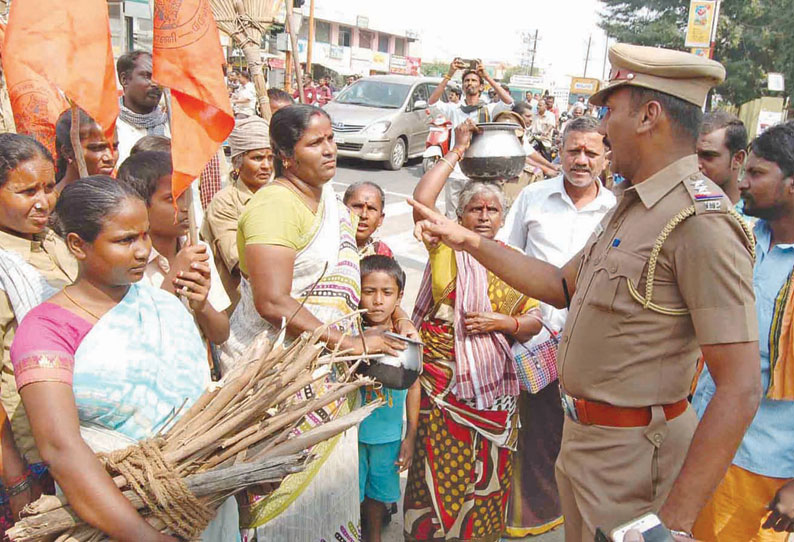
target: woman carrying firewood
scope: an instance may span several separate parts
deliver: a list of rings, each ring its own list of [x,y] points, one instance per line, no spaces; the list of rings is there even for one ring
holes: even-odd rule
[[[68,248],[79,264],[78,280],[29,312],[17,330],[11,353],[17,387],[27,412],[38,452],[79,517],[117,541],[177,541],[153,528],[124,497],[93,452],[108,452],[156,435],[179,409],[189,407],[211,382],[203,344],[191,316],[173,295],[138,283],[143,276],[151,247],[146,204],[128,186],[101,175],[77,180],[63,190],[56,206]],[[237,509],[233,499],[223,504],[201,537],[207,542],[238,540]],[[200,294],[190,291],[191,282],[177,278],[174,283],[188,299]]]
[[[271,119],[270,138],[275,160],[275,180],[257,191],[245,208],[239,220],[238,239],[241,273],[241,300],[231,318],[231,334],[221,361],[223,371],[231,371],[247,345],[263,332],[275,338],[285,321],[288,340],[334,322],[358,309],[360,294],[359,259],[355,241],[356,219],[335,194],[330,182],[336,171],[337,150],[329,116],[323,109],[306,105],[294,105],[278,110]],[[320,468],[310,468],[287,479],[273,495],[252,504],[249,523],[260,540],[357,540],[359,517],[357,439],[355,430],[314,448]],[[367,352],[392,352],[405,346],[373,329],[354,339],[350,335],[351,318],[329,329],[323,339],[329,347],[361,353],[365,342]],[[338,417],[350,407],[343,398],[298,428],[302,432],[325,419]],[[341,373],[337,367],[328,380],[312,387],[311,394],[323,395]],[[395,316],[396,328],[404,334],[415,332],[406,315]]]

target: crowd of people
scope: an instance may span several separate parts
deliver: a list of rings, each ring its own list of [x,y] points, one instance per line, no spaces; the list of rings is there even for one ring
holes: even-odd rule
[[[708,91],[726,77],[721,64],[685,53],[619,44],[610,49],[611,81],[586,103],[577,101],[563,124],[553,98],[529,94],[519,103],[479,65],[474,69],[457,59],[427,101],[432,113],[446,116],[455,128],[449,151],[416,184],[411,201],[416,234],[429,258],[415,299],[406,299],[406,275],[390,247],[376,234],[384,222],[385,192],[377,183],[362,178],[339,196],[333,190],[337,153],[330,115],[321,107],[335,92],[328,79],[304,79],[304,105],[282,89],[268,89],[270,120],[260,117],[256,90],[246,71],[227,75],[236,121],[228,140],[229,158],[221,151],[212,158],[190,192],[173,201],[170,130],[148,52],[129,52],[117,60],[121,111],[114,140],[108,141],[96,121],[79,109],[79,149],[72,147],[72,109],[61,115],[56,127],[56,157],[31,136],[0,134],[0,338],[4,347],[0,396],[6,417],[0,438],[3,528],[10,526],[26,504],[59,488],[80,518],[118,541],[176,541],[154,529],[127,501],[95,455],[156,435],[176,411],[245,362],[243,353],[260,336],[291,341],[305,333],[320,333],[325,346],[356,355],[400,353],[409,338],[423,343],[424,371],[407,391],[372,385],[306,416],[294,431],[299,434],[371,401],[383,402],[357,428],[313,447],[311,464],[265,495],[253,489],[226,500],[201,538],[207,541],[259,540],[379,542],[384,525],[402,500],[405,541],[491,542],[542,534],[564,524],[567,542],[592,540],[653,511],[679,541],[783,540],[794,527],[794,463],[791,452],[794,356],[794,122],[772,126],[750,142],[742,121],[726,111],[701,112]],[[522,175],[496,182],[466,178],[459,165],[483,122],[512,122],[528,156]],[[555,374],[541,389],[531,389],[519,365],[528,354]],[[347,370],[336,363],[299,393],[306,398],[327,393]],[[552,141],[560,131],[556,161],[533,145],[535,139]],[[190,214],[198,216],[200,241],[192,241]],[[462,90],[447,84],[462,69]],[[77,155],[83,156],[88,176],[79,175]],[[495,91],[492,101],[482,99],[486,83]]]

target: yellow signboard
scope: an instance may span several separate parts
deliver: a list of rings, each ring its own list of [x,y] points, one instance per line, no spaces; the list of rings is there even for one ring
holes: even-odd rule
[[[570,90],[570,94],[575,94],[590,95],[594,94],[598,91],[600,82],[598,79],[590,78],[573,77],[571,81]]]
[[[690,4],[689,17],[686,36],[685,46],[692,48],[708,48],[711,44],[711,37],[714,20],[716,4],[716,0],[691,0]]]

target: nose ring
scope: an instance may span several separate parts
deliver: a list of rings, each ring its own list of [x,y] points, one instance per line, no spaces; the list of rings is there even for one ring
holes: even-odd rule
[[[42,205],[40,203],[36,203],[34,206],[35,211],[36,210],[40,210],[42,209]]]

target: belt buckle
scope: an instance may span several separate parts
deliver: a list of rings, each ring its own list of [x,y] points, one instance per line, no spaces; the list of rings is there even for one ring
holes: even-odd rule
[[[577,410],[575,404],[575,399],[571,396],[564,392],[564,391],[560,386],[560,395],[562,407],[566,415],[574,421],[578,423],[580,421]]]

